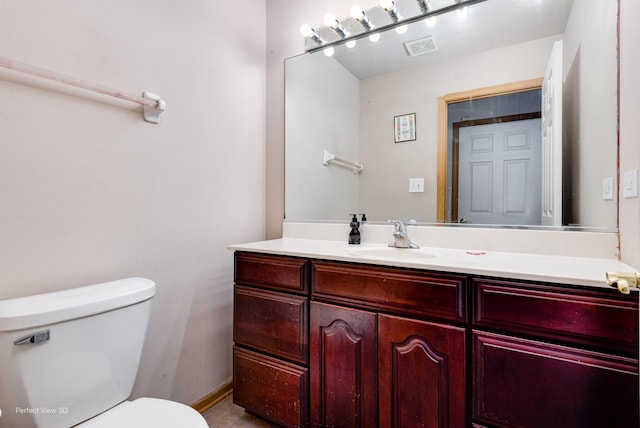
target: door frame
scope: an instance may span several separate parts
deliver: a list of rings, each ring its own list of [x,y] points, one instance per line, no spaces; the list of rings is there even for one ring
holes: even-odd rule
[[[437,178],[437,207],[436,218],[438,223],[445,223],[446,207],[447,171],[448,147],[448,104],[476,99],[496,96],[538,89],[542,87],[543,77],[533,79],[487,87],[460,92],[447,94],[438,98],[438,155]]]
[[[457,122],[452,123],[453,131],[452,159],[451,190],[451,215],[452,219],[458,219],[458,190],[459,182],[458,178],[459,170],[459,138],[460,128],[471,126],[510,122],[534,119],[541,119],[541,112],[534,112],[532,113],[519,114],[513,115],[492,117],[481,119],[475,119]]]

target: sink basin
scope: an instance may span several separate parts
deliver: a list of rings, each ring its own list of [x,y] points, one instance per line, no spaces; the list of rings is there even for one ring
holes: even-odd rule
[[[436,256],[418,249],[394,248],[365,248],[361,249],[353,250],[349,252],[354,256],[369,257],[373,257],[397,259],[416,259],[435,258]]]

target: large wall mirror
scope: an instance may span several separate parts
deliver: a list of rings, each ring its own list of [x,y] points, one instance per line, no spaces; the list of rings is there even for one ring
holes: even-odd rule
[[[465,14],[453,9],[430,20],[412,21],[404,35],[388,28],[375,43],[367,37],[358,38],[354,48],[336,44],[330,57],[322,49],[287,59],[285,92],[285,221],[348,221],[350,213],[366,213],[369,221],[385,222],[391,219],[414,219],[421,223],[447,223],[517,227],[552,227],[578,230],[617,231],[618,82],[617,47],[618,1],[582,0],[488,0],[468,6]],[[400,15],[410,17],[420,14],[416,0],[395,0]],[[392,21],[379,7],[367,13],[375,26],[383,27]],[[551,126],[544,108],[560,97]],[[450,8],[455,0],[431,0],[433,8]],[[544,217],[550,206],[554,216]],[[544,79],[553,73],[557,80]]]

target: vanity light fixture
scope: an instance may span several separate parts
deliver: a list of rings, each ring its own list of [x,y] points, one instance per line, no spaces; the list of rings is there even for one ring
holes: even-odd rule
[[[356,4],[351,8],[350,12],[352,18],[360,23],[366,31],[371,31],[374,27],[366,15],[362,7]]]
[[[381,7],[388,13],[394,23],[397,23],[401,18],[399,14],[398,13],[394,0],[381,0],[379,1],[380,7]]]
[[[327,13],[324,18],[324,22],[326,26],[330,28],[337,33],[340,39],[344,39],[349,36],[349,33],[345,31],[343,26],[340,21],[336,18],[334,14],[330,13]]]
[[[322,49],[327,55],[332,54],[333,48],[343,43],[347,48],[353,48],[356,44],[356,40],[367,36],[372,42],[379,40],[383,31],[395,29],[398,34],[404,34],[408,28],[408,24],[424,20],[428,27],[434,27],[437,15],[455,11],[462,16],[466,15],[468,6],[480,3],[488,0],[453,0],[449,5],[433,10],[430,0],[416,0],[419,8],[419,13],[408,18],[402,17],[398,11],[403,5],[396,5],[396,0],[379,0],[379,6],[374,7],[370,16],[379,17],[381,12],[389,15],[392,22],[387,24],[380,23],[378,28],[372,23],[366,13],[360,5],[353,5],[350,11],[352,22],[348,18],[341,21],[330,13],[326,14],[324,20],[325,26],[317,30],[305,23],[300,29],[301,34],[306,38],[306,52],[314,52]],[[357,24],[353,20],[357,22],[363,29],[357,28]],[[346,31],[347,27],[351,32]]]
[[[300,28],[300,32],[303,37],[309,38],[319,45],[322,45],[326,43],[324,39],[319,35],[317,31],[308,24],[303,24]]]

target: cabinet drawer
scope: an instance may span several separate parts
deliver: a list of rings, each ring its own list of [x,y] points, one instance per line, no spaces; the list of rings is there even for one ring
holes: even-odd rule
[[[473,321],[475,325],[521,334],[527,334],[549,339],[557,339],[570,343],[625,353],[631,356],[637,356],[639,335],[638,326],[638,296],[626,296],[606,290],[590,290],[548,285],[541,285],[484,279],[473,279],[474,304]]]
[[[419,271],[354,264],[347,264],[313,261],[312,266],[312,280],[313,296],[325,300],[378,311],[388,311],[396,313],[423,316],[462,322],[466,321],[466,277],[461,275],[448,275]]]
[[[638,360],[562,346],[494,334],[473,332],[473,416],[476,421],[495,427],[548,428],[614,427],[619,428],[637,428],[639,407],[638,374]]]
[[[233,402],[243,407],[249,411],[285,427],[303,427],[308,426],[309,417],[308,400],[308,369],[234,346]]]
[[[268,255],[252,253],[235,252],[235,282],[238,284],[249,285],[302,294],[308,294],[309,290],[308,281],[308,261],[302,258]]]
[[[234,342],[241,344],[284,358],[305,364],[308,362],[308,299],[302,296],[298,296],[241,286],[236,286],[234,296]]]

